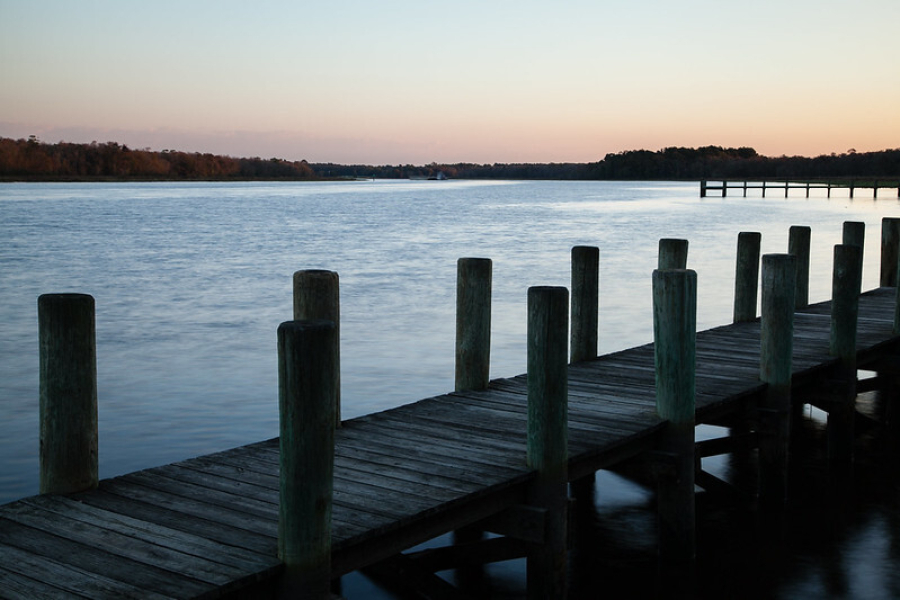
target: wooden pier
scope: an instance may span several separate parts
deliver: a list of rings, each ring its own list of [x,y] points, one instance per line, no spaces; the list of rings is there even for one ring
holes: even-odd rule
[[[584,247],[573,248],[571,348],[576,361],[567,364],[569,300],[564,287],[529,289],[529,374],[486,381],[485,328],[489,331],[490,265],[482,259],[461,259],[457,309],[475,312],[472,318],[457,317],[457,391],[331,426],[337,406],[317,412],[316,436],[328,432],[311,465],[287,463],[285,440],[310,443],[304,420],[290,421],[291,385],[333,402],[337,395],[335,329],[332,321],[293,321],[279,327],[282,437],[105,480],[74,490],[48,476],[41,494],[0,506],[0,596],[12,598],[215,598],[300,593],[302,597],[329,598],[328,583],[360,568],[384,576],[403,571],[402,581],[441,599],[466,597],[434,572],[527,555],[529,597],[564,597],[566,544],[566,482],[582,482],[597,472],[636,458],[651,464],[660,484],[660,563],[672,573],[690,574],[694,558],[693,519],[694,483],[710,492],[730,486],[700,468],[699,457],[728,453],[737,445],[760,447],[760,504],[775,510],[786,501],[785,470],[789,416],[798,404],[813,403],[828,411],[835,465],[851,459],[853,403],[856,391],[877,386],[894,390],[898,372],[897,278],[900,219],[883,220],[881,287],[861,294],[853,274],[862,249],[847,243],[835,247],[835,299],[807,306],[801,247],[788,254],[762,257],[762,316],[755,316],[760,236],[742,236],[737,263],[755,274],[735,286],[736,322],[694,334],[696,275],[684,269],[687,244],[661,240],[660,268],[654,274],[655,342],[596,358],[596,252]],[[335,308],[337,279],[324,272],[307,272],[314,281],[330,280],[314,301],[295,287],[295,297],[307,297],[295,311],[312,320]],[[742,436],[694,443],[694,424],[741,424]],[[457,544],[420,553],[403,553],[418,544],[455,531]],[[287,472],[296,472],[296,495],[314,494],[307,504],[285,493]],[[53,358],[42,337],[42,374]],[[859,368],[877,372],[875,379],[857,381]],[[307,508],[312,512],[298,524],[288,520]],[[53,391],[42,381],[42,407]],[[90,379],[90,365],[73,367]],[[309,285],[310,277],[298,276],[294,285]],[[298,503],[285,517],[285,501]],[[96,455],[86,458],[88,478]],[[316,367],[302,370],[313,353]]]
[[[786,180],[782,181],[734,180],[717,180],[713,181],[701,180],[700,185],[700,197],[707,197],[710,192],[720,192],[722,197],[726,197],[730,192],[735,193],[741,192],[743,197],[747,196],[748,190],[761,190],[761,196],[766,197],[768,191],[784,192],[784,197],[788,197],[791,190],[805,191],[805,197],[810,197],[810,190],[826,190],[828,198],[833,190],[847,189],[850,198],[854,198],[857,191],[862,189],[871,190],[874,198],[878,198],[879,189],[897,189],[897,198],[900,198],[900,181],[895,182],[874,180],[862,181],[798,181]]]

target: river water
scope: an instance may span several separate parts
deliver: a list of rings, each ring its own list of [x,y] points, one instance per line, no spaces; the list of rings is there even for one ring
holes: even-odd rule
[[[598,245],[601,254],[600,351],[606,352],[652,341],[650,281],[660,237],[689,239],[689,267],[698,272],[698,328],[720,325],[731,320],[736,240],[740,231],[761,231],[763,253],[786,252],[790,225],[812,226],[811,302],[830,297],[832,246],[840,241],[843,221],[863,221],[867,224],[863,288],[878,286],[881,217],[900,215],[897,198],[825,198],[823,190],[757,197],[699,198],[698,183],[648,182],[371,181],[334,183],[248,183],[2,184],[0,195],[0,504],[37,492],[38,412],[37,296],[44,293],[84,292],[96,298],[101,478],[277,436],[276,328],[292,316],[291,275],[298,269],[323,268],[340,273],[343,417],[349,418],[452,390],[456,260],[464,256],[493,258],[492,378],[524,373],[526,288],[535,285],[569,285],[569,255],[572,245]],[[774,597],[894,597],[900,593],[896,572],[898,544],[885,530],[899,527],[893,484],[881,481],[874,513],[856,510],[825,563],[812,549],[790,548],[794,567],[780,573],[765,592]],[[655,542],[650,492],[611,473],[599,474],[594,540],[611,539],[623,548],[582,551],[583,582],[598,574],[639,573]],[[494,568],[494,596],[520,594],[521,565],[514,563]],[[346,595],[375,593],[367,579],[347,578]],[[718,542],[731,547],[747,533],[734,532]],[[724,526],[716,520],[709,537],[717,539]],[[708,560],[721,559],[723,552],[711,551]],[[617,535],[606,536],[611,521]]]

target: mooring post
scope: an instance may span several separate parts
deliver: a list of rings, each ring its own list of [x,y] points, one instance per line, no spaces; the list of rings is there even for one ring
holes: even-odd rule
[[[865,222],[847,221],[843,223],[842,238],[843,245],[852,245],[860,248],[859,259],[859,269],[861,277],[863,267],[865,235]]]
[[[700,197],[704,199],[707,195],[707,181],[705,180],[701,180],[700,185]]]
[[[489,380],[491,323],[492,260],[485,258],[460,258],[457,262],[456,334],[455,367],[455,391],[474,390],[482,390],[487,388]]]
[[[94,297],[84,294],[45,294],[38,297],[39,351],[40,493],[70,493],[98,487],[98,434],[95,305]]]
[[[571,251],[571,335],[570,362],[577,362],[596,358],[598,349],[599,295],[599,248],[588,246],[574,246]]]
[[[654,270],[653,275],[653,319],[656,381],[656,405],[658,414],[669,422],[660,442],[659,451],[671,469],[661,469],[658,494],[660,570],[664,580],[663,585],[692,586],[696,552],[694,481],[695,477],[694,435],[695,419],[696,311],[697,277],[693,270]]]
[[[574,246],[571,251],[571,312],[570,361],[574,363],[596,358],[598,350],[599,298],[599,248],[590,246]],[[580,502],[593,506],[593,495],[595,476],[592,474],[571,482],[572,495]]]
[[[882,222],[881,247],[880,286],[889,287],[893,287],[897,286],[898,258],[898,248],[900,248],[900,218],[888,217],[883,217]]]
[[[788,254],[795,256],[796,262],[795,309],[807,308],[809,301],[809,276],[810,254],[811,227],[806,226],[791,226],[789,230],[789,237]]]
[[[293,317],[294,321],[319,320],[326,320],[334,323],[337,341],[334,345],[334,356],[335,422],[336,427],[341,427],[340,372],[340,313],[339,280],[338,273],[326,270],[311,269],[296,271],[293,275]]]
[[[795,281],[797,268],[795,256],[788,254],[771,254],[763,256],[760,367],[760,380],[767,384],[766,392],[759,405],[759,502],[764,509],[783,510],[788,494],[788,463],[790,435],[791,391]]]
[[[853,450],[856,388],[856,344],[859,297],[861,289],[861,272],[860,268],[862,249],[856,245],[844,244],[835,246],[834,253],[830,347],[831,354],[840,360],[836,375],[838,392],[831,400],[827,424],[828,452],[830,460],[838,466],[852,463]]]
[[[727,180],[723,180],[722,183],[721,195],[724,199],[727,195],[728,184]]]
[[[323,600],[330,597],[331,531],[335,422],[335,363],[337,335],[336,325],[328,320],[284,322],[278,328],[278,356],[280,435],[280,504],[278,530],[278,555],[285,565],[280,597]]]
[[[761,239],[761,233],[755,232],[740,232],[738,236],[737,249],[733,319],[734,323],[752,321],[756,319]]]
[[[455,355],[455,391],[485,390],[489,383],[491,316],[492,282],[492,260],[485,258],[459,258],[457,263],[456,330]],[[484,569],[480,564],[457,569],[457,580],[462,589],[471,589],[478,586],[484,577]],[[459,545],[477,542],[485,538],[481,528],[471,526],[455,530],[453,534],[453,544]]]
[[[568,362],[567,358],[569,295],[565,287],[531,287],[528,291],[527,374],[528,409],[527,426],[527,465],[536,470],[536,477],[528,491],[528,504],[547,510],[547,517],[544,543],[531,549],[527,563],[527,577],[528,597],[534,599],[565,598],[567,589],[567,436]]]
[[[662,270],[673,269],[685,269],[687,260],[688,248],[688,240],[682,239],[663,238],[659,240],[658,261],[658,269]]]

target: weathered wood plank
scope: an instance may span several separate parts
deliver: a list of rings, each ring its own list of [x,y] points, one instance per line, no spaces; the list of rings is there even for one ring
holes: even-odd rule
[[[75,598],[85,598],[74,594],[67,594],[60,588],[11,570],[4,568],[6,563],[0,563],[0,583],[3,589],[3,598],[10,600],[56,600],[68,596]],[[33,577],[41,577],[44,573],[36,572]],[[45,580],[52,580],[50,575]]]
[[[49,495],[34,497],[22,500],[23,503],[90,526],[106,529],[135,538],[139,538],[156,545],[249,571],[269,568],[273,564],[270,556],[238,548],[196,535],[168,528],[82,503],[66,497]]]
[[[179,531],[201,535],[207,539],[264,554],[274,556],[276,550],[274,536],[261,533],[223,523],[219,520],[213,521],[200,515],[180,512],[155,502],[151,499],[139,500],[105,491],[106,483],[101,481],[101,490],[74,496],[79,502],[123,515],[128,515],[144,521]]]
[[[54,560],[84,571],[99,573],[116,581],[129,583],[137,587],[156,591],[174,598],[189,598],[210,592],[215,586],[191,577],[187,577],[156,567],[144,564],[126,557],[113,555],[89,544],[79,543],[43,530],[39,528],[32,527],[4,518],[0,518],[0,544],[9,545],[36,555],[49,557]],[[5,514],[10,504],[4,507]]]
[[[64,564],[56,560],[34,554],[18,548],[4,545],[0,549],[0,580],[3,584],[0,594],[4,598],[58,598],[64,594],[85,598],[90,598],[114,595],[116,598],[139,600],[166,600],[172,596],[159,594],[152,590],[138,588],[128,583],[114,580],[97,573],[93,573]]]

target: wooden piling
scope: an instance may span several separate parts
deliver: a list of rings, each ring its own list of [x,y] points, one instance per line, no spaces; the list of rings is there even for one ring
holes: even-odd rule
[[[741,232],[738,236],[736,265],[733,322],[739,322],[752,321],[756,318],[761,240],[761,234],[757,232]]]
[[[293,317],[294,321],[319,320],[326,320],[334,323],[337,338],[337,342],[334,346],[335,355],[334,359],[335,417],[335,426],[339,428],[341,424],[340,363],[340,313],[339,280],[338,273],[332,271],[311,269],[296,271],[293,276]]]
[[[791,226],[789,230],[789,240],[788,253],[794,256],[796,260],[795,301],[795,308],[799,309],[807,307],[809,303],[809,274],[811,230],[809,226]]]
[[[760,400],[759,413],[759,460],[760,464],[759,499],[761,507],[772,510],[783,509],[788,496],[788,464],[790,433],[792,360],[793,344],[793,323],[795,300],[796,257],[789,254],[770,254],[763,256],[760,367],[760,380],[767,384],[766,395]]]
[[[895,306],[894,317],[893,332],[895,335],[900,334],[900,284],[895,289]],[[897,262],[897,271],[894,276],[896,281],[900,281],[900,261]]]
[[[861,247],[854,245],[844,244],[835,246],[833,275],[830,353],[840,360],[835,377],[835,391],[830,400],[827,426],[828,452],[830,460],[837,465],[852,463],[854,432],[856,386],[856,345],[859,297],[861,289]]]
[[[489,380],[491,323],[492,260],[484,258],[459,258],[457,264],[456,338],[455,355],[455,391],[474,390],[482,390],[487,388]]]
[[[886,217],[882,218],[880,285],[887,287],[893,287],[897,286],[898,258],[898,248],[900,248],[900,218]]]
[[[547,512],[544,544],[535,546],[529,554],[527,565],[528,597],[533,599],[554,598],[565,598],[567,586],[567,464],[568,362],[567,357],[569,294],[564,287],[533,287],[528,290],[527,376],[528,413],[527,424],[527,465],[538,472],[528,492],[528,503]]]
[[[330,597],[331,521],[333,484],[335,401],[334,375],[337,338],[336,326],[330,321],[287,321],[278,327],[278,361],[280,428],[280,504],[278,530],[278,555],[285,565],[281,591],[284,598],[294,597],[325,600]]]
[[[688,240],[682,239],[663,238],[659,240],[658,261],[658,269],[662,270],[673,269],[685,269],[687,260],[688,248]]]
[[[691,586],[696,555],[694,484],[695,476],[694,435],[695,413],[696,321],[696,299],[697,285],[696,272],[689,270],[655,270],[653,274],[653,318],[656,382],[656,404],[658,414],[669,422],[660,442],[660,453],[667,468],[661,469],[658,495],[660,568],[663,579],[678,578],[677,587]]]
[[[599,251],[598,247],[582,246],[574,246],[571,251],[571,335],[570,362],[577,362],[596,358],[598,349],[599,293]]]
[[[847,221],[843,223],[842,238],[843,245],[851,245],[858,246],[861,250],[859,257],[859,267],[860,274],[862,273],[864,254],[865,240],[865,222]]]
[[[95,302],[92,296],[84,294],[45,294],[38,297],[39,348],[40,440],[39,462],[40,466],[40,492],[65,494],[95,488],[98,483],[98,437]]]
[[[455,391],[487,389],[489,382],[492,284],[492,260],[485,258],[459,258],[457,263],[456,330],[455,357]],[[468,565],[456,570],[457,581],[462,589],[474,589],[481,585],[485,575],[483,565]],[[484,539],[484,533],[479,527],[471,526],[453,531],[453,544],[458,545],[470,544]]]

